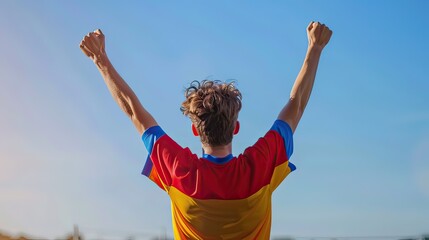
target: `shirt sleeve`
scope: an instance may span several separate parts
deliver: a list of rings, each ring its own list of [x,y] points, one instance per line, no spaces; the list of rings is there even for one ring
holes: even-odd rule
[[[154,126],[147,129],[142,135],[142,140],[146,147],[148,154],[142,173],[158,185],[162,189],[168,192],[174,178],[187,173],[188,169],[187,159],[190,159],[189,155],[191,154],[189,148],[183,148],[173,140],[164,132],[160,126]]]
[[[276,120],[271,127],[263,137],[259,138],[257,142],[252,146],[246,149],[243,154],[248,159],[246,162],[252,173],[252,183],[258,186],[270,185],[271,192],[275,190],[281,182],[285,179],[288,174],[296,169],[295,165],[289,162],[289,158],[291,157],[293,150],[293,135],[290,126],[285,122],[281,120]]]
[[[142,135],[142,140],[148,152],[148,155],[146,159],[144,167],[142,171],[142,174],[146,176],[158,185],[160,188],[165,189],[163,184],[159,177],[158,173],[155,168],[154,170],[153,163],[151,159],[151,158],[153,147],[156,141],[166,134],[165,133],[160,126],[155,126],[148,128]]]
[[[272,126],[270,130],[273,130],[279,133],[283,139],[286,152],[288,160],[292,156],[293,150],[293,133],[291,128],[288,123],[282,120],[278,119],[277,119]],[[292,164],[295,171],[296,167],[291,163],[288,163],[292,166]]]
[[[288,123],[282,120],[277,119],[272,126],[270,130],[277,132],[281,137],[283,143],[282,145],[284,148],[286,156],[286,161],[280,161],[280,163],[277,163],[272,175],[270,183],[271,190],[274,191],[287,176],[296,169],[296,166],[292,163],[289,160],[292,155],[293,151],[293,133],[291,128]]]

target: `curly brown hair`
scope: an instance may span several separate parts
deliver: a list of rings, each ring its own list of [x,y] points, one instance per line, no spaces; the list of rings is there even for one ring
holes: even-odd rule
[[[180,109],[184,115],[188,116],[196,127],[201,140],[202,144],[212,146],[220,146],[229,144],[232,140],[235,127],[239,112],[242,106],[241,102],[242,96],[239,90],[235,86],[233,81],[228,83],[218,80],[205,80],[201,81],[193,81],[185,91],[185,97],[187,99],[183,102]]]

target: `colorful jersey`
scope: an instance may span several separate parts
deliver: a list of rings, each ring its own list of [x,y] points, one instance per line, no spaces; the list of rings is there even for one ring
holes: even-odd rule
[[[172,218],[175,239],[269,239],[271,224],[271,196],[274,191],[290,172],[295,171],[295,166],[288,161],[293,151],[292,131],[288,124],[281,120],[276,120],[270,130],[252,146],[245,149],[243,153],[235,157],[231,154],[222,158],[218,158],[205,154],[201,158],[191,152],[189,148],[183,148],[173,140],[158,126],[151,127],[143,133],[142,138],[149,153],[142,173],[147,176],[161,188],[167,192],[171,200]]]

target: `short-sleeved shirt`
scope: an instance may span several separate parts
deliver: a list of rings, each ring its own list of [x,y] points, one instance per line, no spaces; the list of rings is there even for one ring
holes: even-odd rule
[[[187,147],[183,148],[172,139],[158,126],[154,126],[148,129],[143,133],[142,137],[149,154],[142,173],[148,177],[169,195],[171,202],[173,230],[175,239],[269,239],[271,224],[271,195],[288,174],[296,169],[289,159],[293,151],[293,144],[292,131],[289,125],[281,120],[276,120],[272,126],[263,137],[259,138],[256,143],[237,156],[230,155],[220,158],[206,154],[200,157],[190,151]]]

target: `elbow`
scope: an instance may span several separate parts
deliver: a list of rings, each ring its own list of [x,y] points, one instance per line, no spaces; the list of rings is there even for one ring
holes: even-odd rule
[[[302,112],[303,114],[305,108],[305,104],[302,103],[302,98],[300,96],[294,95],[291,94],[290,98],[289,99],[289,103],[292,107],[292,109],[294,109],[295,114],[298,115],[302,115]]]
[[[295,107],[296,111],[301,115],[302,115],[307,105],[309,98],[309,96],[307,96],[298,92],[298,93],[293,94],[291,93],[289,101],[292,102]]]

